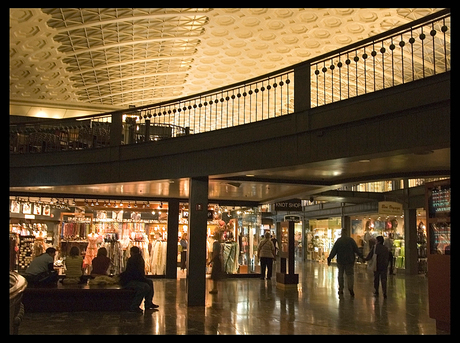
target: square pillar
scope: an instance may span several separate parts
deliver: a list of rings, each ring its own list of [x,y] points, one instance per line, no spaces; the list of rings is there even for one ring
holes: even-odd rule
[[[208,191],[208,177],[190,178],[189,214],[189,231],[188,236],[189,242],[187,254],[187,278],[186,282],[187,302],[188,306],[205,306],[206,278],[206,249],[207,227]]]
[[[168,203],[168,220],[167,231],[168,235],[167,240],[166,274],[166,278],[171,279],[177,279],[177,260],[178,246],[177,242],[178,238],[179,212],[179,199],[171,199]]]
[[[300,112],[308,110],[312,107],[310,103],[311,99],[310,97],[311,93],[310,74],[310,64],[302,64],[302,65],[294,69],[294,112]]]
[[[122,120],[123,114],[120,112],[116,112],[112,114],[110,132],[110,146],[120,146],[122,141],[122,135],[123,125]]]
[[[418,274],[417,257],[417,238],[416,209],[404,209],[404,232],[405,254],[405,273],[407,274],[414,275]]]

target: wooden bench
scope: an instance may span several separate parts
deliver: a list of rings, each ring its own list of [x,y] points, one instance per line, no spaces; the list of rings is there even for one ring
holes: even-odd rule
[[[57,286],[51,287],[28,287],[25,289],[22,301],[24,305],[25,312],[64,312],[87,311],[124,311],[128,310],[135,292],[134,290],[121,288],[119,284],[108,285],[70,284],[66,285],[58,282]]]

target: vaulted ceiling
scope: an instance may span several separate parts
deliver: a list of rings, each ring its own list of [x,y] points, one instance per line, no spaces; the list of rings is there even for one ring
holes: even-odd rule
[[[261,75],[308,59],[385,31],[440,10],[433,8],[412,9],[408,8],[210,8],[145,8],[133,9],[111,8],[10,8],[10,114],[55,117],[69,117],[155,103],[205,91]]]

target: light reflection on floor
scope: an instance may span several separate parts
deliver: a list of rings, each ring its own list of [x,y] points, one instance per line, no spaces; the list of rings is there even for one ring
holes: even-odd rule
[[[402,273],[388,278],[388,299],[373,297],[372,277],[363,266],[355,265],[355,298],[351,299],[347,292],[340,300],[337,293],[337,267],[313,262],[297,263],[297,271],[300,275],[300,282],[296,290],[283,291],[277,288],[274,278],[270,281],[257,279],[227,279],[219,284],[217,296],[206,293],[206,307],[186,307],[185,279],[170,280],[162,279],[154,279],[155,291],[154,302],[161,306],[157,311],[148,311],[142,315],[123,312],[102,312],[26,313],[19,330],[19,334],[436,334],[435,321],[428,316],[427,278],[421,275],[406,276]],[[211,290],[211,281],[207,280],[207,287]]]

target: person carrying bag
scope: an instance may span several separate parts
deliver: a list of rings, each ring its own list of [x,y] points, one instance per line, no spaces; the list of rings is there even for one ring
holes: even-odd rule
[[[272,276],[273,262],[275,255],[275,248],[273,243],[270,237],[270,232],[266,232],[264,238],[260,243],[258,248],[257,255],[259,257],[261,265],[261,279],[263,280],[265,277],[266,269],[268,269],[267,276],[267,280],[270,280]]]
[[[369,261],[367,269],[374,272],[374,296],[379,296],[379,280],[380,280],[382,287],[383,294],[384,298],[387,298],[387,279],[389,259],[389,251],[387,247],[383,245],[384,240],[383,236],[379,236],[375,238],[377,242],[374,247],[369,253],[365,260]]]

